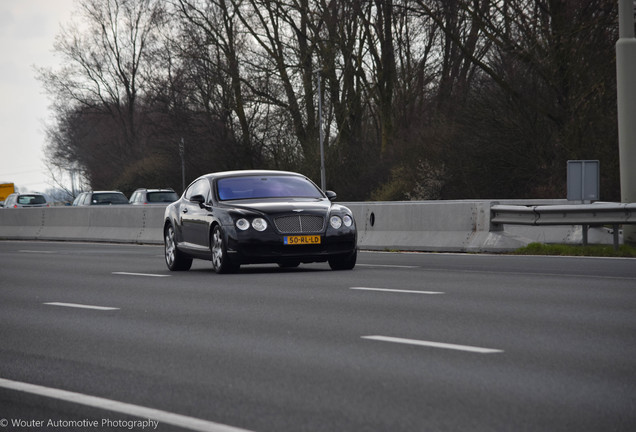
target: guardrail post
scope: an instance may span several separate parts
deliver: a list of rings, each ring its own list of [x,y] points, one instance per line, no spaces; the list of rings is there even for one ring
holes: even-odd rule
[[[504,228],[503,224],[495,223],[492,220],[493,216],[493,212],[492,207],[501,203],[497,201],[494,201],[489,203],[489,207],[488,222],[489,232],[503,232]]]
[[[588,244],[588,233],[589,225],[585,224],[583,224],[582,227],[582,240],[583,246],[587,246]]]
[[[619,225],[617,224],[613,224],[613,238],[614,250],[617,251],[618,251],[619,247]]]

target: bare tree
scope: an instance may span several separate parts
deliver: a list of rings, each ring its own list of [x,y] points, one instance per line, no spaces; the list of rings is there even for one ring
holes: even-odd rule
[[[165,18],[161,0],[83,0],[78,3],[78,10],[81,21],[72,23],[63,28],[56,40],[55,51],[63,57],[64,65],[60,70],[40,70],[40,78],[54,102],[54,109],[61,117],[78,110],[89,110],[93,113],[100,113],[112,119],[111,130],[107,135],[110,142],[110,157],[122,161],[144,150],[144,125],[143,112],[139,111],[140,97],[144,96],[150,82],[153,78],[153,51],[157,48],[158,30]]]
[[[260,0],[80,0],[81,21],[66,27],[55,45],[67,62],[62,70],[42,72],[41,79],[54,98],[57,122],[50,130],[49,144],[54,160],[85,169],[85,176],[94,185],[132,184],[179,176],[173,163],[181,138],[185,140],[188,177],[218,169],[266,167],[299,170],[318,180],[319,138],[318,99],[322,99],[328,182],[345,199],[378,199],[563,196],[563,163],[569,158],[599,158],[609,173],[616,164],[615,99],[613,46],[616,35],[616,6],[613,0]],[[617,190],[617,179],[611,174],[602,178],[603,191]]]
[[[485,1],[457,0],[442,3],[454,11],[449,15],[441,13],[427,2],[418,0],[418,8],[436,22],[444,32],[451,57],[461,59],[459,70],[473,71],[468,74],[443,73],[440,87],[444,100],[453,102],[453,108],[444,110],[457,120],[452,123],[455,131],[445,164],[455,175],[455,184],[449,198],[468,192],[470,196],[501,193],[523,196],[562,197],[565,193],[565,177],[562,171],[568,158],[601,158],[607,167],[616,166],[612,157],[615,138],[613,114],[615,102],[613,46],[616,32],[616,3],[609,0],[540,0],[529,2],[522,0],[493,0]],[[473,76],[464,94],[464,104],[444,91],[444,77]],[[607,178],[607,185],[616,184],[615,179]],[[502,182],[495,178],[494,173],[506,179]],[[485,177],[483,167],[491,167]],[[457,25],[448,17],[457,17]],[[442,67],[452,72],[454,68]]]

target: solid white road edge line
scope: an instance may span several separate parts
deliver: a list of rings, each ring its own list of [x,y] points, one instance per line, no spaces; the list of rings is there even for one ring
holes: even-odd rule
[[[73,303],[53,302],[46,302],[42,304],[56,306],[76,308],[90,309],[97,310],[118,310],[121,308],[114,307],[110,307],[90,305],[78,304]]]
[[[195,431],[208,432],[250,432],[250,431],[200,419],[159,410],[88,395],[16,381],[0,378],[0,387],[65,401],[114,412],[157,421],[161,423],[168,424]]]
[[[363,336],[360,338],[367,339],[387,342],[405,344],[438,348],[463,351],[486,354],[489,353],[500,353],[505,352],[502,350],[478,347],[452,344],[419,340],[401,338],[382,336],[375,335],[373,336]]]
[[[350,287],[351,290],[377,291],[385,292],[400,293],[423,294],[444,294],[444,292],[430,291],[405,290],[399,289],[376,288],[364,287]]]
[[[112,274],[117,275],[121,275],[138,276],[157,277],[169,277],[172,275],[154,274],[137,273],[127,272],[112,272]]]

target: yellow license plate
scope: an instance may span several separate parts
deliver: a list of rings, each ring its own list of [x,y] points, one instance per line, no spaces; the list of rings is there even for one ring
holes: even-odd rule
[[[283,240],[285,245],[300,245],[317,244],[321,244],[321,237],[318,235],[305,235],[303,236],[284,236]]]

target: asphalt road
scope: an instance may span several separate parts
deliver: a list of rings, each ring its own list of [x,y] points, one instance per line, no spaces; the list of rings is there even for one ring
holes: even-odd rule
[[[215,275],[209,262],[197,261],[190,272],[170,273],[164,265],[162,247],[124,245],[41,242],[0,242],[0,431],[101,430],[243,430],[263,432],[382,431],[636,431],[636,260],[625,259],[573,258],[443,254],[361,253],[354,271],[331,272],[327,264],[304,265],[291,270],[268,266],[247,266],[235,275]]]

